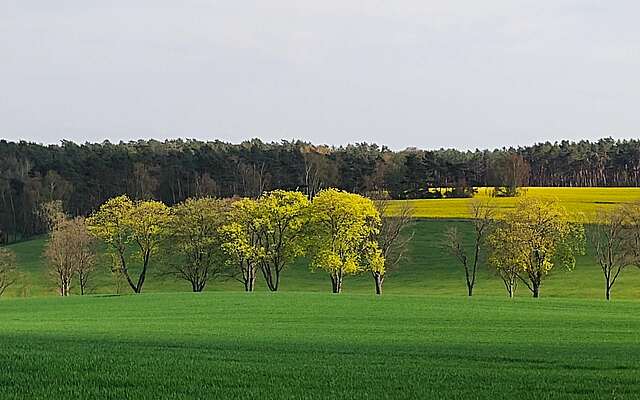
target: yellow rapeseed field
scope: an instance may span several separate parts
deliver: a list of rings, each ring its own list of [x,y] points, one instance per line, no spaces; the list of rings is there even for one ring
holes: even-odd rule
[[[617,204],[640,201],[640,188],[571,188],[531,187],[522,189],[522,196],[534,196],[554,199],[558,201],[575,216],[575,221],[588,222],[593,222],[597,214],[597,210],[602,208],[611,207]],[[470,217],[469,208],[472,199],[421,199],[408,201],[414,209],[416,218],[445,218],[462,219]],[[474,199],[490,200],[497,207],[498,213],[513,208],[519,197],[511,198],[491,198],[492,188],[480,188]],[[398,208],[402,201],[393,201],[392,208]]]

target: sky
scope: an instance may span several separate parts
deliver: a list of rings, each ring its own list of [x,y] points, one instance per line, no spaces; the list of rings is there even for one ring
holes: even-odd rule
[[[467,149],[523,145],[543,141],[638,137],[640,130],[640,26],[637,22],[640,6],[638,1],[550,0],[383,0],[260,0],[0,0],[0,138],[50,143],[62,140],[86,141],[187,138],[236,142],[256,137],[266,141],[299,139],[329,145],[362,142],[384,144],[393,149],[453,147]]]

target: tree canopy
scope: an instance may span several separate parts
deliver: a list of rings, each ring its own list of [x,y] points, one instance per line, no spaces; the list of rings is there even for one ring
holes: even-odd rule
[[[517,276],[531,291],[534,297],[538,297],[541,284],[544,278],[555,268],[563,268],[571,270],[575,266],[576,256],[584,253],[585,232],[582,224],[572,222],[569,213],[554,200],[526,197],[519,200],[515,209],[509,212],[503,217],[495,230],[490,236],[489,240],[491,248],[490,263],[502,273],[511,268]]]
[[[333,293],[341,293],[344,276],[361,272],[368,268],[384,273],[384,258],[375,238],[380,226],[380,215],[372,200],[359,195],[334,189],[322,190],[313,200],[311,222],[314,226],[315,237],[312,264],[312,268],[326,271],[330,275]]]

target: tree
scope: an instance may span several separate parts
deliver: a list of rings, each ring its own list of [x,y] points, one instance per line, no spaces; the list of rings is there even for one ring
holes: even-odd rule
[[[123,195],[111,199],[104,203],[87,221],[91,233],[107,244],[116,260],[118,268],[127,281],[134,293],[141,293],[149,267],[151,256],[158,251],[169,216],[169,208],[163,203],[156,201],[141,201],[133,202],[127,196]],[[136,257],[141,261],[141,269],[136,282],[134,282],[132,273],[129,268],[128,260],[130,247],[137,248]]]
[[[221,227],[227,223],[229,216],[230,201],[204,197],[199,199],[189,199],[172,207],[171,214],[166,230],[167,242],[167,254],[180,256],[171,266],[171,273],[177,277],[188,281],[191,285],[193,292],[199,292],[203,291],[207,283],[223,273],[225,269],[226,256],[222,249],[223,240],[221,231]]]
[[[312,204],[312,223],[315,227],[312,265],[312,269],[321,269],[329,273],[331,280],[333,293],[341,293],[344,275],[360,273],[367,268],[384,271],[383,267],[384,259],[375,238],[379,230],[380,222],[380,216],[372,200],[359,195],[334,189],[328,189],[320,192],[314,197]]]
[[[276,190],[261,196],[256,203],[255,216],[253,223],[257,233],[260,250],[264,255],[259,264],[267,285],[271,291],[277,291],[279,287],[281,272],[294,260],[304,254],[306,245],[305,229],[308,223],[310,202],[302,193],[290,191]]]
[[[584,253],[585,234],[583,225],[572,221],[567,211],[554,200],[534,198],[524,198],[517,203],[515,209],[507,213],[492,234],[491,243],[495,246],[492,250],[492,264],[498,268],[509,266],[517,271],[517,276],[530,290],[535,298],[539,297],[539,292],[543,279],[555,268],[564,268],[570,270],[574,269],[576,256]],[[510,244],[496,246],[500,243]]]
[[[88,285],[92,275],[95,270],[96,256],[96,242],[94,237],[88,231],[85,218],[81,217],[76,217],[70,221],[71,231],[71,238],[76,267],[76,273],[80,290],[80,294],[83,295],[87,292]]]
[[[257,204],[255,200],[249,199],[243,199],[237,201],[232,204],[229,222],[220,228],[223,239],[222,249],[228,256],[228,264],[232,277],[244,285],[245,291],[253,293],[255,286],[256,274],[258,266],[261,261],[265,256],[263,249],[260,245],[258,232],[259,230],[255,223],[257,212]]]
[[[496,180],[498,184],[496,187],[496,195],[504,197],[513,197],[517,195],[519,188],[527,185],[529,180],[530,172],[530,167],[528,162],[520,155],[514,152],[509,151],[500,155],[493,167]]]
[[[4,247],[0,247],[0,296],[2,296],[8,287],[9,287],[15,283],[17,278],[15,254],[10,250]]]
[[[406,230],[413,221],[414,210],[410,203],[406,201],[402,202],[400,206],[393,208],[389,200],[385,199],[374,200],[375,206],[381,218],[381,222],[379,230],[374,236],[383,257],[383,263],[379,264],[379,268],[369,268],[374,280],[376,294],[381,295],[383,291],[383,286],[385,279],[389,272],[396,268],[404,256],[409,243],[413,239],[413,234],[407,234]]]
[[[449,252],[453,256],[462,264],[465,274],[468,296],[472,296],[476,281],[477,270],[481,256],[481,252],[494,220],[495,212],[495,208],[491,205],[490,201],[473,200],[470,205],[471,221],[473,228],[473,234],[471,246],[471,255],[468,252],[464,237],[455,226],[448,229],[445,233],[444,242],[444,246]]]
[[[599,210],[597,218],[597,223],[592,226],[590,233],[590,240],[595,252],[595,257],[602,270],[605,280],[605,299],[610,300],[612,287],[623,270],[636,261],[634,229],[632,227],[636,218],[640,216],[637,203],[633,205],[622,205],[606,210]]]
[[[491,232],[487,239],[489,251],[488,262],[491,267],[493,267],[498,275],[502,280],[509,298],[514,298],[517,287],[517,283],[520,278],[519,274],[522,266],[526,264],[528,254],[526,248],[523,248],[525,244],[512,235],[508,229],[502,229],[498,228]]]
[[[67,215],[64,213],[62,201],[60,200],[54,200],[46,202],[40,205],[39,213],[42,220],[45,225],[46,225],[49,232],[53,230],[57,225],[67,218]]]
[[[50,273],[55,281],[61,296],[69,296],[73,278],[77,275],[81,295],[85,294],[88,282],[95,265],[95,256],[94,239],[87,230],[84,217],[77,217],[72,219],[64,218],[55,224],[46,245],[44,254],[49,263]]]

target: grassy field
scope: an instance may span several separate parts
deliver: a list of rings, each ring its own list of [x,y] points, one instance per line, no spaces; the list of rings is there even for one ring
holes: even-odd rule
[[[529,399],[640,398],[640,269],[627,269],[614,288],[612,303],[604,302],[603,277],[590,252],[579,259],[575,271],[556,271],[542,284],[541,299],[533,300],[524,286],[520,286],[515,300],[507,299],[501,281],[482,265],[474,297],[467,299],[462,268],[440,248],[444,230],[453,224],[468,235],[470,223],[454,219],[463,217],[469,200],[415,200],[420,215],[439,218],[418,220],[412,227],[414,238],[404,263],[386,279],[384,296],[375,298],[372,279],[367,275],[346,278],[342,295],[331,295],[329,278],[323,272],[310,273],[307,261],[301,260],[284,273],[280,293],[267,293],[259,276],[256,293],[244,294],[240,283],[228,279],[211,282],[204,294],[192,294],[188,284],[162,274],[163,259],[155,259],[142,295],[130,295],[126,284],[118,290],[109,272],[109,259],[103,256],[90,286],[92,296],[60,298],[46,272],[42,255],[44,237],[12,245],[23,278],[0,299],[0,399],[47,398],[171,399],[202,398],[388,398],[455,398]],[[636,189],[563,189],[556,197],[571,209],[585,213],[598,206],[635,200]],[[529,190],[527,195],[548,195],[556,189]],[[504,210],[514,199],[496,199]]]
[[[532,187],[522,189],[524,196],[542,197],[556,199],[574,214],[576,220],[583,222],[592,222],[598,209],[610,207],[616,204],[640,201],[640,188],[548,188]],[[408,201],[415,210],[417,218],[456,218],[463,219],[469,217],[469,206],[472,199],[424,199]],[[492,198],[492,203],[500,210],[506,210],[513,208],[518,198]],[[479,188],[479,193],[473,198],[480,199],[489,199],[492,188]]]
[[[389,295],[378,299],[371,295],[313,293],[253,293],[212,292],[201,294],[184,293],[1,300],[0,399],[51,398],[175,399],[188,398],[279,398],[302,399],[327,398],[478,398],[533,399],[638,398],[640,391],[640,303],[636,302],[553,299],[458,298],[439,296]]]

